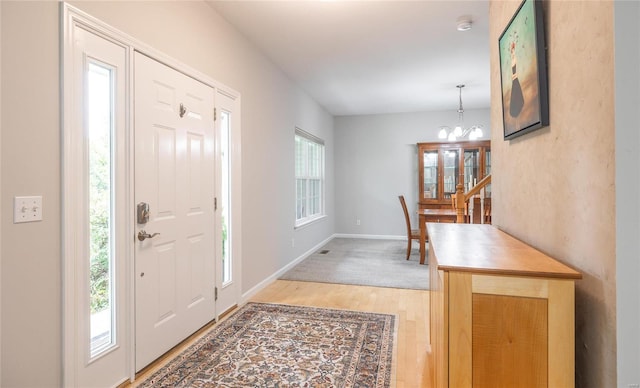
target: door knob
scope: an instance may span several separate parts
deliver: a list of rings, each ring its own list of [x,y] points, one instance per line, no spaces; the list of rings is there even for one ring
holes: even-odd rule
[[[138,233],[137,237],[139,241],[143,241],[148,238],[152,238],[160,234],[161,233],[156,233],[150,234],[148,233],[144,230],[140,230]]]

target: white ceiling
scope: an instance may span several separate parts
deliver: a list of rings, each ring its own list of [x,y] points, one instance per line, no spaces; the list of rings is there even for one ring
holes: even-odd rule
[[[488,108],[490,99],[489,76],[488,1],[393,1],[209,1],[209,4],[262,51],[293,80],[333,115],[356,115],[458,109],[458,84],[466,84],[462,96],[465,109]],[[465,32],[456,31],[457,19],[462,16],[471,16],[474,28]]]

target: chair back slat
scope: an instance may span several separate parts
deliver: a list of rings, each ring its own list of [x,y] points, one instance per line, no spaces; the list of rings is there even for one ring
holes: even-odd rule
[[[411,226],[410,219],[404,196],[401,195],[398,197],[402,206],[405,217],[406,224],[407,228],[407,232],[409,237],[411,236]]]

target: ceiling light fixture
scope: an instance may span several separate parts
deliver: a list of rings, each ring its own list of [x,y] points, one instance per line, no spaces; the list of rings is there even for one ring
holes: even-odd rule
[[[456,86],[459,90],[458,122],[452,131],[449,126],[441,126],[437,136],[441,139],[446,139],[449,141],[455,141],[459,138],[463,138],[468,136],[469,140],[475,140],[483,136],[482,125],[474,125],[468,128],[464,129],[464,111],[462,103],[462,98],[461,96],[462,90],[465,86],[464,83]]]

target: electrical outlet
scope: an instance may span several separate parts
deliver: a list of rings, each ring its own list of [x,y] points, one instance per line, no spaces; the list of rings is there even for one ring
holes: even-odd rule
[[[21,197],[14,197],[14,223],[19,223],[41,221],[42,219],[42,196],[23,196]]]
[[[361,225],[361,223],[360,219],[357,219],[356,221],[356,225],[359,226]]]
[[[295,247],[295,239],[292,238],[291,240],[291,244],[292,248]]]

